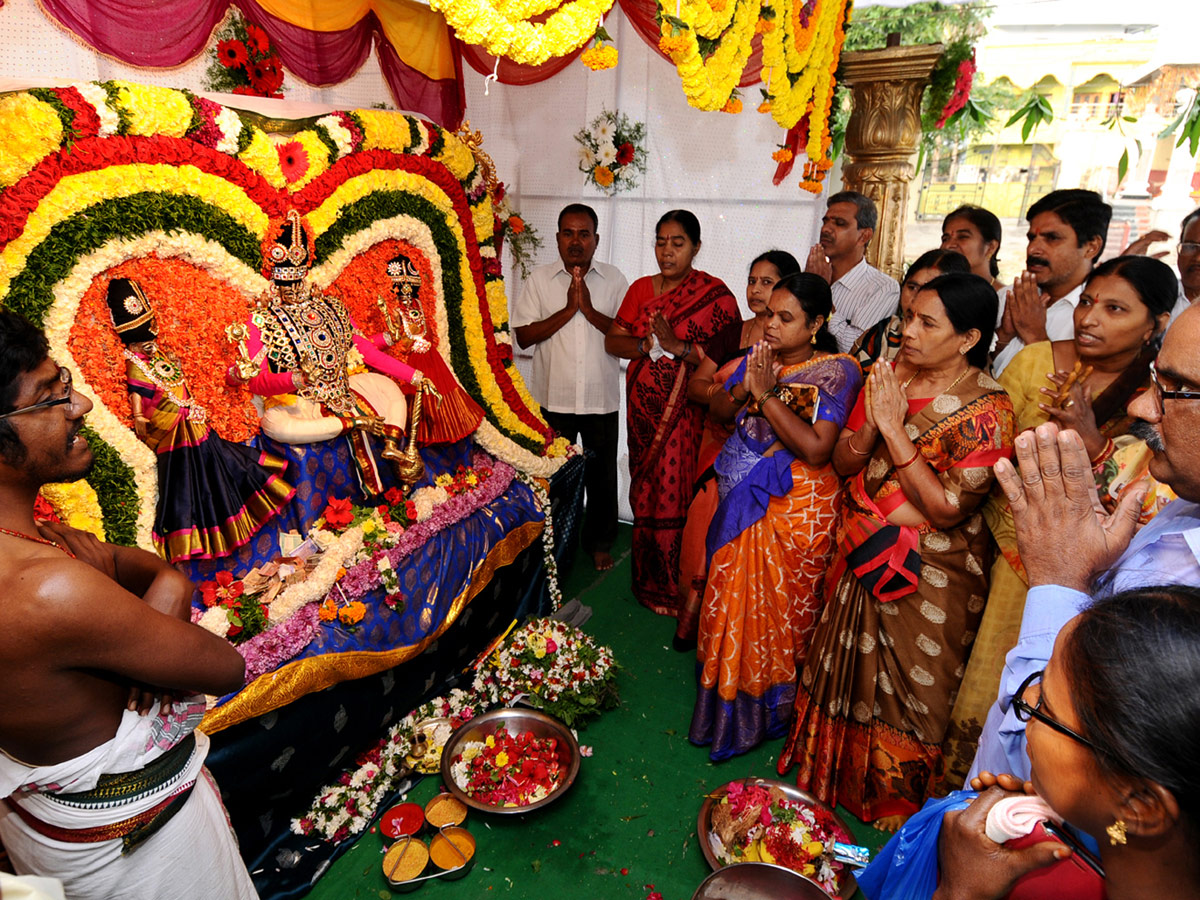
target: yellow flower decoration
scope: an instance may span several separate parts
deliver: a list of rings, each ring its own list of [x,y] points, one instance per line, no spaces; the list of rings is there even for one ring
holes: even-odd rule
[[[25,93],[0,97],[0,186],[10,185],[29,172],[43,157],[59,148],[63,137],[61,121],[51,106]]]
[[[193,112],[191,104],[182,92],[167,88],[116,81],[118,88],[118,106],[128,114],[129,133],[146,136],[159,134],[177,138],[183,137],[191,121]]]
[[[697,35],[691,27],[681,35],[683,47],[670,54],[676,65],[688,103],[694,107],[707,111],[723,110],[740,80],[751,51],[751,42],[762,5],[756,0],[737,0],[734,10],[732,24],[720,40],[718,46],[706,60],[701,56]]]
[[[273,187],[282,188],[286,183],[286,179],[283,173],[277,151],[265,132],[258,128],[254,128],[251,141],[238,157],[250,168],[260,173]]]
[[[529,17],[554,7],[545,0],[513,0],[502,5],[488,0],[430,0],[430,7],[443,15],[460,40],[483,48],[489,55],[502,56],[521,64],[539,65],[551,58],[563,56],[583,46],[595,33],[597,24],[612,5],[612,0],[568,0],[560,5],[544,23],[538,24],[528,21]]]
[[[356,110],[355,112],[364,129],[364,149],[386,149],[395,152],[403,152],[409,149],[412,140],[410,124],[406,116],[393,112],[377,110]]]
[[[303,177],[288,185],[289,192],[298,191],[314,179],[328,170],[330,163],[330,152],[328,147],[312,130],[306,130],[291,136],[291,140],[300,143],[307,155],[309,163],[308,168]]]
[[[102,541],[106,539],[103,527],[103,515],[96,492],[85,480],[76,482],[59,484],[45,484],[40,490],[41,494],[54,510],[61,521],[70,526],[93,534]]]
[[[597,165],[593,173],[596,183],[602,187],[608,187],[614,182],[614,174],[610,168],[602,165]]]

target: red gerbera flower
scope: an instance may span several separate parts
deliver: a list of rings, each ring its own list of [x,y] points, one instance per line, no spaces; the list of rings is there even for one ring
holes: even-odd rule
[[[283,175],[289,184],[297,181],[303,177],[309,168],[309,159],[306,151],[302,145],[297,140],[276,146]]]
[[[260,87],[265,94],[273,94],[278,91],[282,84],[284,75],[279,57],[273,55],[261,61],[260,65],[261,81],[256,87]]]
[[[247,42],[251,50],[258,55],[263,55],[268,53],[270,49],[270,44],[269,39],[265,31],[260,27],[251,23],[246,23]]]
[[[258,92],[251,87],[246,85],[238,85],[233,88],[232,93],[238,95],[259,96]]]
[[[248,52],[246,46],[241,41],[233,40],[223,40],[218,43],[217,58],[225,68],[233,68],[245,65],[248,59]]]
[[[632,162],[635,156],[635,149],[631,142],[626,142],[617,147],[616,164],[623,166]]]

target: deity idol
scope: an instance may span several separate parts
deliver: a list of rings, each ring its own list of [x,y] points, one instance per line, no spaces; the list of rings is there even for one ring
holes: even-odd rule
[[[406,355],[406,359],[420,366],[426,378],[436,386],[439,397],[436,417],[424,416],[411,427],[420,444],[453,442],[466,438],[476,430],[483,418],[483,411],[458,382],[435,346],[435,334],[426,317],[425,303],[431,298],[424,295],[433,289],[433,285],[425,285],[420,271],[412,259],[401,251],[387,263],[386,271],[392,286],[392,292],[377,299],[386,326]]]
[[[114,278],[108,286],[107,301],[113,325],[123,344],[130,402],[136,435],[157,454],[158,492],[153,538],[158,553],[171,562],[226,556],[245,543],[293,497],[294,489],[281,478],[287,466],[286,460],[219,437],[207,423],[207,411],[192,398],[179,358],[160,346],[154,308],[138,283],[126,278]]]
[[[239,361],[228,370],[227,381],[247,383],[251,391],[267,398],[261,427],[266,435],[284,443],[301,444],[327,440],[348,434],[365,494],[382,494],[384,486],[367,434],[383,438],[382,457],[393,463],[401,480],[411,483],[412,473],[404,469],[405,455],[399,444],[405,429],[407,406],[397,382],[423,392],[434,390],[421,372],[381,352],[395,342],[391,335],[382,333],[369,338],[362,334],[347,309],[335,295],[312,288],[307,279],[314,253],[310,228],[293,208],[282,223],[269,228],[264,244],[264,271],[272,283],[252,315],[249,326],[232,326],[227,333],[239,345]]]

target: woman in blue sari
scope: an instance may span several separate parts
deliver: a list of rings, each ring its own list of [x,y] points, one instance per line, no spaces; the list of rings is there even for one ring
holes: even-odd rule
[[[830,462],[832,451],[863,381],[855,360],[839,352],[827,325],[833,304],[828,284],[813,274],[799,273],[783,278],[771,294],[764,340],[755,346],[710,405],[713,413],[736,421],[716,463],[720,501],[708,534],[709,573],[701,608],[698,638],[699,689],[689,739],[695,744],[711,744],[712,759],[722,759],[749,750],[763,740],[785,735],[794,701],[797,666],[803,661],[822,601],[821,585],[832,551],[842,485]]]

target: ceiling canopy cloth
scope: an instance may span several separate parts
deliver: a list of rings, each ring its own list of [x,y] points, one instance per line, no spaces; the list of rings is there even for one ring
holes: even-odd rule
[[[230,5],[236,5],[248,19],[265,29],[287,69],[310,84],[324,86],[347,80],[361,67],[374,43],[385,79],[397,104],[452,130],[461,123],[464,104],[461,81],[461,65],[444,19],[424,6],[405,0],[236,0],[156,0],[152,7],[138,0],[40,0],[48,14],[96,50],[134,66],[163,68],[179,65],[201,53]]]

